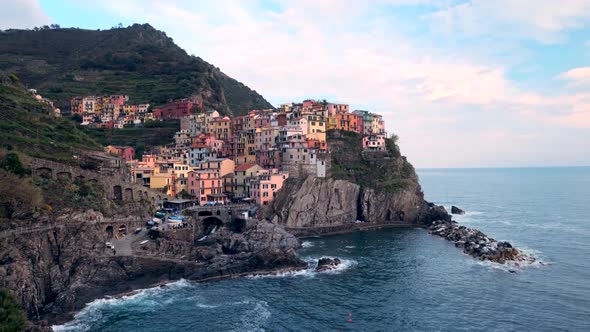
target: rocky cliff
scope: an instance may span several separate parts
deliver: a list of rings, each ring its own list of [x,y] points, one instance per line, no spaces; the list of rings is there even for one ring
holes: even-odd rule
[[[190,236],[183,237],[181,232],[167,234],[147,245],[144,251],[131,255],[115,255],[105,246],[104,223],[91,223],[86,213],[70,215],[70,222],[29,229],[22,229],[0,234],[0,288],[6,288],[19,300],[30,319],[34,321],[47,320],[52,324],[71,318],[71,313],[82,308],[85,304],[97,298],[128,292],[134,289],[148,287],[155,284],[183,278],[197,280],[232,276],[247,273],[303,268],[307,265],[296,256],[295,249],[299,247],[299,241],[280,226],[264,222],[252,222],[239,232],[226,227],[222,228],[204,244],[195,247]]]
[[[400,153],[394,141],[388,141],[388,151],[367,153],[361,150],[361,136],[353,133],[330,132],[328,142],[332,157],[332,177],[320,178],[310,176],[305,179],[289,179],[271,205],[262,210],[261,216],[278,224],[283,225],[296,234],[303,235],[340,231],[349,228],[382,225],[425,225],[434,220],[451,220],[445,209],[426,202],[413,166]]]

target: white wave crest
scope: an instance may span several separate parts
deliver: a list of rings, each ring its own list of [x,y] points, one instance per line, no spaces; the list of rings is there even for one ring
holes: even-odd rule
[[[315,278],[319,274],[337,274],[354,267],[358,264],[357,261],[351,259],[339,258],[342,262],[334,269],[321,272],[316,272],[315,270],[318,264],[318,260],[321,258],[331,258],[333,259],[338,257],[320,256],[322,257],[307,257],[301,258],[309,264],[306,269],[302,270],[281,272],[265,274],[251,275],[245,277],[251,279],[275,278],[294,277],[298,277]]]
[[[314,243],[313,243],[309,241],[303,241],[301,245],[303,249],[304,248],[310,248],[315,246]]]
[[[157,311],[159,307],[167,304],[166,301],[157,301],[154,299],[160,293],[169,291],[173,289],[179,289],[189,287],[197,287],[192,283],[186,280],[182,279],[181,280],[173,282],[160,286],[144,289],[134,291],[125,295],[114,297],[110,296],[100,299],[95,300],[89,303],[80,311],[74,315],[74,320],[61,325],[55,325],[51,327],[55,332],[70,331],[90,331],[92,328],[92,324],[103,320],[103,310],[109,307],[113,308],[132,305],[135,307],[142,307],[149,311]]]

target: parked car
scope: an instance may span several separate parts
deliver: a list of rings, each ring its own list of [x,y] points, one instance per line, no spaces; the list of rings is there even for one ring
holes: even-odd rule
[[[134,234],[137,234],[141,232],[142,230],[142,228],[137,228],[134,230]]]
[[[224,205],[224,202],[218,201],[213,204],[216,206]]]
[[[115,248],[114,247],[111,242],[106,242],[105,244],[107,248],[111,249]]]

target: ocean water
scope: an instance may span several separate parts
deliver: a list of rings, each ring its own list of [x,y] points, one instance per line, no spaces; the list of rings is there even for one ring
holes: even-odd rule
[[[506,240],[531,253],[544,263],[519,268],[515,274],[500,265],[480,262],[464,254],[452,244],[421,229],[388,229],[306,240],[299,255],[310,262],[309,270],[275,276],[253,277],[209,283],[194,283],[182,280],[161,288],[148,289],[124,298],[95,300],[78,314],[73,322],[54,328],[61,331],[401,331],[590,331],[590,168],[532,168],[528,169],[442,169],[418,171],[427,199],[448,208],[454,204],[466,210],[467,214],[456,218],[460,223],[477,228],[499,240]],[[340,257],[344,262],[340,270],[323,273],[313,273],[313,261],[323,256]]]

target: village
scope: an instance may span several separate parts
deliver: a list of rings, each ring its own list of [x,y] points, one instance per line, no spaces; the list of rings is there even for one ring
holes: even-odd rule
[[[118,95],[99,97],[76,97],[71,100],[71,113],[83,116],[82,125],[120,129],[129,124],[140,124],[147,120],[161,121],[180,120],[180,129],[174,136],[174,143],[156,147],[136,160],[135,149],[130,146],[107,146],[106,151],[124,159],[129,167],[132,178],[137,183],[176,198],[180,207],[242,203],[252,203],[260,206],[269,204],[289,177],[303,177],[310,175],[322,178],[330,175],[331,156],[326,136],[328,130],[348,131],[363,135],[363,150],[368,151],[384,151],[386,135],[384,122],[381,115],[362,110],[350,111],[348,104],[337,104],[324,101],[306,100],[301,103],[286,103],[276,109],[252,110],[246,115],[230,117],[213,110],[204,111],[198,99],[174,100],[151,111],[149,104],[127,105],[128,97]]]

